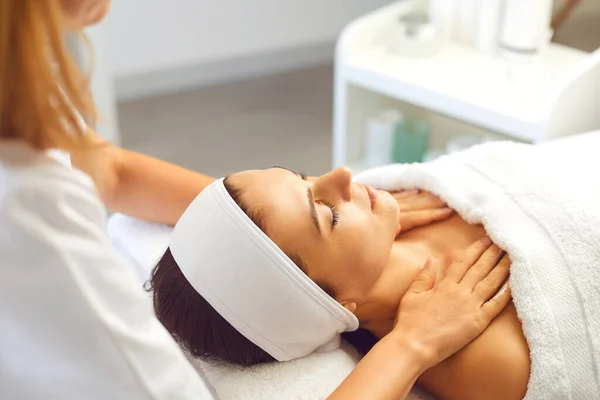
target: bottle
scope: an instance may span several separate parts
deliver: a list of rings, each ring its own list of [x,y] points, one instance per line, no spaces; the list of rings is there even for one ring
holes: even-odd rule
[[[429,57],[434,55],[439,52],[441,43],[441,38],[436,26],[430,20],[430,16],[425,12],[419,11],[415,11],[401,16],[391,31],[389,48],[392,52],[404,57]]]
[[[505,0],[501,27],[499,37],[499,45],[502,53],[508,57],[515,58],[530,58],[536,55],[548,37],[549,26],[549,17],[552,5],[552,0],[529,0],[525,1],[517,0]]]
[[[429,18],[431,22],[436,28],[436,29],[442,41],[453,41],[455,34],[454,30],[455,28],[455,18],[456,0],[430,0],[429,5]]]
[[[455,4],[455,19],[454,23],[455,41],[464,45],[475,47],[477,31],[477,3],[481,1],[488,1],[486,0],[456,0]]]
[[[502,9],[502,0],[480,0],[477,4],[477,22],[476,47],[480,50],[486,52],[493,52],[497,49],[498,39]]]
[[[382,111],[370,118],[367,122],[367,132],[365,140],[365,168],[372,168],[393,163],[394,137],[398,127],[404,119],[403,115],[400,111],[393,109],[388,109]]]
[[[397,128],[394,140],[394,150],[393,161],[396,163],[407,163],[422,162],[427,152],[429,145],[429,140],[431,128],[428,122],[422,119],[410,118],[405,118]]]

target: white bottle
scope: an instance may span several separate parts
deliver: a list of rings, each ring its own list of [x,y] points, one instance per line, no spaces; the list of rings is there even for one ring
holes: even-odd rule
[[[364,157],[365,157],[365,168],[372,168],[393,163],[394,140],[395,134],[398,127],[404,119],[403,115],[400,111],[393,109],[389,109],[381,112],[370,118],[367,122],[367,128]]]
[[[477,3],[480,1],[487,1],[485,0],[456,0],[455,5],[455,11],[454,30],[456,42],[473,47],[475,47],[477,30]]]
[[[540,25],[541,23],[540,29],[539,50],[542,51],[546,48],[551,41],[553,36],[554,32],[551,26],[552,18],[554,10],[554,0],[544,0],[541,6]]]
[[[478,49],[485,52],[493,52],[497,49],[498,39],[502,9],[502,0],[481,0],[477,2],[477,28],[475,45]]]
[[[430,0],[429,5],[429,17],[431,22],[435,27],[442,41],[453,41],[455,37],[455,18],[456,0]]]
[[[528,57],[535,56],[546,39],[543,35],[547,36],[549,27],[545,26],[550,22],[548,17],[552,4],[552,0],[505,0],[502,22],[499,37],[499,46],[504,54],[513,57]]]

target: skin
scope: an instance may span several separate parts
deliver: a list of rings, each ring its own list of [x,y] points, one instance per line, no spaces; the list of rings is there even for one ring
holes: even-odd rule
[[[61,3],[64,15],[67,21],[66,26],[66,30],[77,30],[100,22],[106,15],[110,9],[111,0],[62,0]]]
[[[358,317],[362,327],[370,331],[381,339],[393,329],[399,305],[427,259],[433,256],[438,280],[443,279],[449,266],[465,248],[486,235],[483,227],[469,225],[456,215],[435,224],[426,225],[398,235],[402,229],[398,201],[386,191],[377,191],[373,205],[369,196],[369,188],[353,182],[349,169],[339,168],[320,177],[304,180],[298,174],[279,168],[259,171],[247,171],[235,174],[229,178],[231,183],[243,191],[249,203],[264,215],[266,232],[286,253],[300,255],[307,267],[307,274],[315,281],[325,283],[334,288],[337,300]],[[525,393],[529,375],[529,351],[514,307],[511,303],[480,337],[458,353],[422,374],[418,382],[428,390],[443,399],[521,399]],[[488,264],[494,264],[505,255],[495,244],[490,250]],[[307,193],[310,189],[320,230],[312,219]],[[334,226],[334,214],[337,220]]]
[[[394,329],[374,346],[329,399],[384,399],[395,400],[406,397],[410,388],[423,372],[443,361],[477,337],[490,322],[504,307],[510,298],[510,289],[506,283],[496,292],[500,286],[492,282],[500,282],[508,276],[510,261],[506,255],[497,263],[492,258],[491,239],[487,237],[474,243],[461,253],[447,270],[445,276],[438,281],[432,259],[428,260],[424,268],[410,286],[400,304]]]

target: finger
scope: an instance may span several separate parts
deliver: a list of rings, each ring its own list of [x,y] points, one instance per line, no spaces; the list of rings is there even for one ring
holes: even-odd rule
[[[401,232],[405,232],[416,227],[423,226],[442,220],[449,218],[453,214],[453,210],[449,208],[440,208],[442,209],[429,210],[415,211],[401,212],[400,216]]]
[[[485,318],[486,318],[488,324],[504,309],[509,302],[511,298],[511,289],[508,280],[502,287],[498,293],[488,301],[484,303],[481,309]]]
[[[459,283],[469,268],[475,264],[480,257],[492,244],[491,239],[487,236],[477,241],[467,248],[459,258],[452,263],[448,269],[446,277],[451,280]]]
[[[483,301],[486,301],[496,294],[508,277],[511,263],[509,256],[505,254],[500,261],[483,280],[477,283],[473,291],[474,294]]]
[[[419,193],[419,189],[412,189],[408,190],[404,190],[393,192],[391,192],[394,198],[399,199],[404,199],[415,195]]]
[[[407,292],[416,293],[420,293],[425,292],[432,289],[434,285],[435,281],[435,261],[433,258],[429,258],[420,274],[417,276],[409,288]]]
[[[462,282],[472,289],[485,278],[487,277],[490,272],[499,262],[504,254],[502,250],[493,243],[482,255],[479,259],[466,273],[461,282]]]

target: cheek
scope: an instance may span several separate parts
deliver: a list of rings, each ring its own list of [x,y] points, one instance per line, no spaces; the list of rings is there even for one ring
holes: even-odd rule
[[[334,288],[338,293],[353,293],[357,295],[362,295],[367,293],[379,279],[383,272],[387,263],[389,251],[382,247],[376,250],[371,246],[367,246],[363,240],[363,245],[349,245],[339,248],[332,252],[323,250],[316,256],[315,251],[310,257],[306,257],[309,265],[309,275],[313,280],[325,283]]]
[[[338,279],[350,283],[354,286],[369,287],[380,277],[387,264],[395,236],[395,229],[391,229],[387,219],[378,218],[370,214],[356,212],[351,220],[345,221],[348,225],[341,227],[339,240],[335,258],[339,267],[340,275]]]
[[[389,193],[380,191],[378,202],[373,212],[369,209],[365,210],[365,208],[356,203],[351,203],[340,210],[341,227],[349,240],[366,242],[374,238],[377,240],[393,241],[396,235],[399,219],[399,207],[397,202]]]
[[[390,218],[384,218],[358,208],[349,207],[341,211],[340,224],[332,242],[326,245],[319,243],[314,246],[304,246],[303,250],[307,257],[308,264],[316,267],[309,268],[313,278],[331,285],[340,291],[351,290],[358,294],[368,292],[381,276],[387,264],[397,228],[391,229]]]
[[[361,244],[347,247],[343,256],[343,260],[340,264],[340,269],[341,273],[338,279],[348,288],[352,288],[362,293],[368,292],[378,280],[381,276],[386,267],[389,257],[391,247],[380,241],[369,238],[363,238]]]

